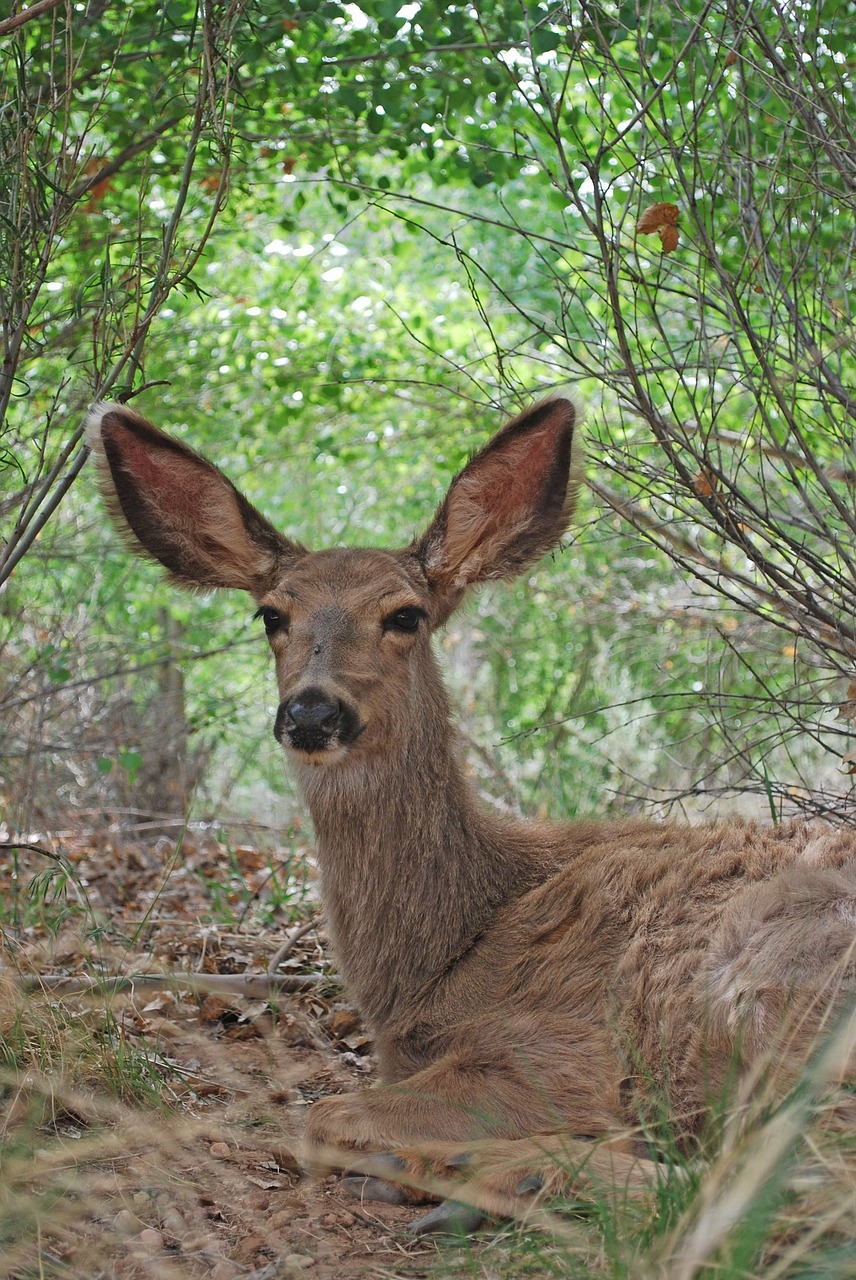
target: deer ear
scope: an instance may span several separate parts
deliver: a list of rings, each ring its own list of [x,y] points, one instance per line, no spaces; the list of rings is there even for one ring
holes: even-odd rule
[[[268,589],[284,563],[305,551],[279,534],[217,468],[180,442],[164,434],[131,409],[119,404],[106,403],[95,406],[87,417],[87,439],[97,461],[100,486],[116,525],[129,535],[134,549],[160,562],[178,585],[193,588],[237,587],[258,596]]]
[[[468,464],[455,479],[426,533],[411,547],[438,591],[447,597],[450,613],[467,587],[484,580],[510,577],[520,572],[559,542],[570,518],[576,494],[575,439],[576,410],[571,400],[553,397],[534,406],[507,424]]]

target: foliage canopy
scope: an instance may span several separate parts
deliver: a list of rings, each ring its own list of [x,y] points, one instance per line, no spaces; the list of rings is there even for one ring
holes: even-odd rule
[[[563,5],[502,0],[476,5],[188,0],[78,6],[47,0],[0,22],[0,316],[4,344],[0,404],[6,547],[0,562],[8,687],[2,702],[19,738],[51,753],[40,708],[68,721],[67,687],[99,689],[87,713],[104,734],[79,731],[68,794],[80,796],[134,770],[95,776],[91,764],[145,757],[142,726],[117,745],[114,700],[150,700],[114,670],[148,663],[176,698],[175,659],[220,648],[197,604],[176,601],[119,559],[90,570],[100,519],[77,479],[85,460],[79,422],[91,398],[135,395],[155,421],[178,423],[290,530],[311,540],[406,538],[496,414],[553,385],[575,382],[591,404],[589,482],[602,515],[576,542],[574,601],[564,602],[567,563],[479,610],[480,668],[457,646],[463,688],[516,743],[490,752],[494,790],[515,792],[505,775],[548,776],[563,810],[601,803],[604,788],[651,796],[651,773],[671,795],[736,787],[765,793],[771,803],[843,815],[849,786],[856,553],[853,369],[853,3],[730,6],[723,0]],[[183,744],[207,762],[212,728],[238,708],[206,665],[191,669]],[[241,646],[231,679],[250,686],[260,677]],[[26,600],[43,610],[39,627],[16,625]],[[690,595],[666,561],[697,583]],[[592,772],[591,789],[567,781]]]

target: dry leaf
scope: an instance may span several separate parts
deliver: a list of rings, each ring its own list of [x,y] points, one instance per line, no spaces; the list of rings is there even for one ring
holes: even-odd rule
[[[735,65],[738,59],[738,55],[736,51],[732,49],[727,54],[724,61],[725,68]]]
[[[850,722],[856,722],[856,681],[849,683],[846,693],[846,699],[843,703],[839,705],[837,712],[837,718]]]
[[[705,497],[711,497],[715,493],[716,487],[716,477],[707,467],[703,467],[693,478],[692,483],[693,490],[700,496]]]
[[[844,772],[851,775],[856,774],[856,751],[850,751],[842,757],[842,763],[844,767]]]
[[[677,224],[680,211],[676,205],[665,202],[658,202],[644,210],[637,223],[636,234],[650,234],[657,233],[660,237],[662,248],[664,253],[672,252],[678,245],[679,235]]]
[[[650,206],[641,214],[636,227],[637,234],[650,234],[659,231],[661,227],[667,225],[676,226],[680,212],[676,205],[663,202],[659,202]]]

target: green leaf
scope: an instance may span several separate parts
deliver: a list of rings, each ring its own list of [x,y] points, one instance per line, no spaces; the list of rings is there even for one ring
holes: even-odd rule
[[[562,42],[562,34],[547,28],[539,28],[532,32],[531,45],[534,54],[539,55],[556,50]]]

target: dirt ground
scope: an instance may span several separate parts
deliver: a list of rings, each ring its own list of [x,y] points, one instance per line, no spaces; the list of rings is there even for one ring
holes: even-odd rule
[[[7,1226],[0,1228],[0,1274],[12,1276],[243,1277],[423,1276],[456,1272],[455,1246],[414,1239],[405,1228],[425,1210],[359,1202],[335,1178],[309,1180],[298,1167],[299,1137],[306,1109],[316,1098],[369,1086],[375,1074],[370,1041],[332,970],[321,926],[299,933],[292,922],[257,923],[270,908],[271,858],[246,845],[230,851],[228,875],[224,875],[222,846],[186,836],[177,854],[172,841],[131,842],[116,836],[40,835],[16,850],[0,831],[0,888],[5,906],[0,1034],[4,1045],[2,1193]],[[127,990],[105,994],[111,976],[185,973],[214,977],[230,974],[239,991],[204,992],[183,984],[135,983]],[[276,972],[303,989],[261,999],[248,975],[264,975],[290,929],[294,942]],[[309,896],[303,913],[311,920],[316,907]],[[95,977],[101,989],[80,990]]]

